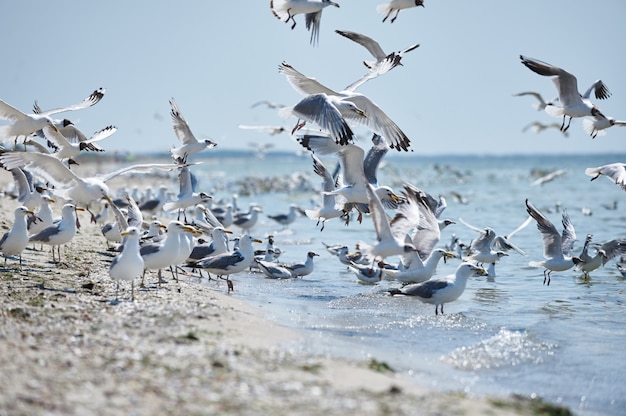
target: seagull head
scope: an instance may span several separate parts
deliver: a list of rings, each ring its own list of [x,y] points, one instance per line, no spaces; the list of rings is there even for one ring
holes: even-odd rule
[[[334,6],[338,8],[340,8],[340,5],[337,3],[330,0],[322,0],[322,2],[326,4],[328,6]]]

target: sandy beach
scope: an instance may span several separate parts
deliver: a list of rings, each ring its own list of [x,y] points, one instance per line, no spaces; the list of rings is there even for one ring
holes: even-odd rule
[[[98,226],[90,223],[88,214],[80,213],[81,228],[72,242],[61,249],[61,262],[53,264],[49,247],[24,250],[22,271],[18,269],[18,260],[10,257],[0,271],[0,291],[2,299],[0,334],[0,415],[78,414],[82,415],[133,414],[225,414],[320,415],[344,413],[366,415],[448,415],[567,414],[567,410],[547,405],[540,401],[516,397],[507,398],[467,397],[461,393],[438,392],[419,386],[404,376],[385,369],[384,363],[351,361],[297,353],[290,347],[304,341],[303,335],[265,320],[260,312],[244,303],[245,293],[228,294],[224,282],[200,283],[197,276],[182,276],[177,283],[165,272],[167,283],[158,286],[155,272],[146,274],[146,287],[136,289],[134,302],[130,300],[130,284],[121,284],[119,301],[115,303],[115,283],[108,277],[108,268],[114,254],[108,251]],[[4,233],[11,227],[16,200],[4,196],[0,201],[0,227]],[[10,173],[3,171],[0,175],[0,190],[12,181]],[[60,213],[60,206],[54,206],[55,213]]]

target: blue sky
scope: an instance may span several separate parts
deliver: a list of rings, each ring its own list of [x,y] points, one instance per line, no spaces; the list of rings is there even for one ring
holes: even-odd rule
[[[310,46],[303,16],[296,16],[297,25],[294,30],[271,14],[268,0],[174,2],[170,1],[134,2],[113,0],[105,2],[61,1],[12,2],[4,8],[0,36],[5,40],[0,98],[23,111],[30,111],[35,98],[44,109],[76,103],[100,86],[108,89],[102,102],[84,111],[64,114],[89,134],[111,123],[120,130],[101,144],[108,150],[164,151],[177,144],[169,117],[169,99],[173,96],[197,137],[211,137],[224,149],[248,148],[249,142],[274,143],[276,149],[298,150],[297,144],[286,135],[274,136],[238,129],[237,124],[294,126],[295,119],[282,120],[275,111],[250,105],[264,99],[293,106],[301,97],[276,70],[283,60],[335,90],[340,90],[365,73],[361,61],[370,57],[364,48],[334,33],[335,29],[356,31],[375,38],[386,51],[398,50],[418,42],[422,46],[404,56],[403,65],[359,88],[377,104],[407,133],[417,154],[473,153],[488,154],[527,153],[577,153],[626,151],[626,128],[611,128],[606,136],[593,140],[583,132],[581,120],[573,121],[567,140],[558,131],[520,132],[529,121],[560,121],[533,109],[531,97],[512,97],[513,93],[531,89],[552,98],[557,92],[550,79],[533,73],[519,62],[520,53],[563,67],[577,76],[581,91],[598,78],[603,80],[614,95],[608,100],[597,102],[604,114],[626,120],[626,58],[622,43],[626,37],[626,1],[587,1],[574,0],[476,1],[426,0],[426,7],[403,10],[394,24],[383,23],[375,8],[382,0],[337,0],[341,8],[329,7],[323,13],[318,47]]]

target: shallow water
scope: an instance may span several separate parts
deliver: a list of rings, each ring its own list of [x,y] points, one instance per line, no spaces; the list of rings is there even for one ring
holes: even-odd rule
[[[285,230],[263,215],[251,234],[260,239],[274,233],[277,246],[283,250],[282,262],[303,261],[308,251],[318,252],[315,272],[303,279],[279,281],[248,273],[234,276],[235,295],[263,309],[269,319],[305,331],[308,343],[292,347],[314,353],[384,361],[397,371],[409,374],[423,385],[475,394],[507,395],[511,393],[537,396],[569,407],[580,415],[621,414],[626,413],[626,362],[623,351],[626,344],[626,280],[616,271],[615,260],[592,273],[589,283],[573,270],[553,274],[550,286],[543,285],[542,270],[527,266],[529,261],[542,259],[542,241],[534,222],[511,239],[527,256],[512,252],[496,265],[496,278],[472,278],[460,299],[445,306],[446,315],[435,316],[433,306],[408,298],[386,296],[386,290],[400,285],[386,279],[375,285],[361,285],[334,256],[326,252],[322,243],[341,243],[353,248],[358,241],[374,241],[371,219],[345,227],[339,220],[330,220],[322,233],[310,219],[302,217]],[[584,168],[626,160],[623,155],[489,157],[473,156],[388,158],[378,180],[399,190],[405,180],[436,196],[443,193],[449,203],[443,217],[464,221],[482,228],[488,226],[505,235],[517,227],[527,216],[524,203],[526,197],[544,213],[558,204],[569,213],[577,232],[576,255],[589,232],[597,243],[626,235],[626,193],[603,177],[591,183]],[[276,158],[269,156],[263,159],[208,160],[194,168],[201,189],[212,191],[215,199],[231,196],[232,176],[259,178],[304,172],[300,188],[319,187],[320,179],[313,174],[309,156]],[[248,202],[260,202],[266,215],[287,212],[290,202],[306,208],[317,204],[318,193],[294,190],[239,196],[239,206],[246,209]],[[565,169],[567,174],[541,186],[532,186],[531,169]],[[440,246],[448,242],[453,233],[468,244],[478,234],[458,222],[443,231]],[[437,277],[454,272],[458,259],[439,264]],[[561,213],[553,212],[546,215],[561,229]],[[463,205],[452,197],[454,191],[466,196],[469,202]],[[617,199],[619,210],[605,209]],[[593,215],[583,215],[582,208],[589,208]]]

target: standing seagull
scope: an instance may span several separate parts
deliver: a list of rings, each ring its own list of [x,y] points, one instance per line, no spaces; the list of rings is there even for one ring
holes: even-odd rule
[[[13,123],[7,126],[0,126],[0,142],[4,142],[11,137],[15,138],[14,144],[16,144],[19,137],[22,136],[26,137],[46,126],[54,127],[54,122],[50,117],[51,115],[68,111],[72,111],[87,108],[93,106],[101,100],[106,90],[102,88],[100,88],[84,99],[81,103],[65,107],[58,108],[46,111],[29,114],[24,113],[12,106],[0,100],[0,119],[12,121]]]
[[[13,256],[18,255],[19,259],[20,269],[22,264],[22,259],[21,254],[28,244],[29,240],[27,229],[26,215],[34,215],[34,212],[23,206],[19,206],[14,211],[14,223],[10,231],[4,234],[0,240],[0,250],[3,254],[5,258],[5,264],[8,256]]]
[[[314,267],[313,258],[319,255],[314,252],[308,252],[305,262],[301,263],[295,263],[284,265],[284,267],[291,271],[294,277],[300,277],[308,275],[313,272]]]
[[[567,213],[562,213],[562,224],[564,228],[561,236],[556,228],[543,213],[538,210],[526,199],[527,212],[537,223],[537,228],[542,235],[544,246],[544,261],[535,261],[528,263],[532,267],[544,267],[544,284],[550,285],[550,275],[552,271],[565,271],[582,262],[578,257],[570,257],[569,255],[576,237],[574,228]]]
[[[610,93],[607,87],[601,81],[597,81],[589,88],[585,94],[581,96],[578,90],[577,78],[572,74],[560,68],[538,60],[520,55],[521,62],[532,71],[540,75],[547,76],[551,76],[554,83],[558,91],[559,99],[562,107],[557,107],[553,105],[547,105],[545,109],[547,113],[554,117],[558,117],[563,116],[563,121],[561,127],[561,131],[567,131],[571,123],[572,117],[582,117],[591,116],[601,118],[606,118],[595,105],[594,105],[587,99],[593,90],[597,99],[605,99],[609,97]],[[569,121],[567,126],[565,126],[565,117],[569,115]]]
[[[182,159],[183,163],[185,163],[189,155],[199,152],[205,149],[210,149],[216,146],[218,144],[207,138],[199,140],[196,139],[180,111],[173,98],[170,101],[171,110],[170,114],[173,122],[173,128],[178,138],[181,143],[180,147],[169,149],[174,159]]]
[[[319,31],[321,16],[323,9],[329,6],[334,6],[340,8],[339,4],[329,0],[270,0],[270,8],[275,17],[287,23],[291,20],[293,23],[291,27],[292,31],[295,27],[296,23],[294,16],[298,14],[305,14],[305,19],[306,27],[311,33],[310,43],[315,46],[319,41]]]
[[[591,179],[592,181],[603,175],[620,187],[621,189],[626,191],[626,163],[614,163],[592,168],[588,168],[584,171],[587,175],[592,177]]]
[[[83,211],[84,209],[71,204],[65,204],[62,208],[62,217],[60,221],[42,230],[38,233],[30,236],[29,241],[32,242],[38,242],[52,246],[52,260],[55,261],[55,246],[57,248],[58,256],[56,260],[60,262],[60,246],[69,242],[75,236],[77,229],[77,224],[76,211]]]
[[[140,276],[144,269],[144,260],[140,254],[139,241],[140,231],[135,227],[128,228],[120,233],[125,239],[123,249],[121,253],[113,259],[109,269],[109,274],[112,279],[116,281],[116,301],[118,300],[119,280],[131,281],[131,300],[134,301],[134,279]]]
[[[471,263],[465,262],[458,266],[454,274],[441,278],[431,279],[420,283],[407,285],[400,289],[393,289],[388,292],[392,295],[399,295],[414,296],[423,302],[435,305],[435,315],[439,313],[439,305],[441,314],[444,313],[443,307],[445,303],[451,302],[459,298],[463,293],[466,287],[467,279],[472,276],[477,275],[484,276],[488,274],[486,270]]]
[[[392,0],[386,3],[380,4],[377,7],[377,12],[385,16],[382,22],[384,23],[391,14],[395,11],[395,16],[389,21],[392,23],[396,20],[400,11],[404,9],[421,6],[424,7],[424,0]]]

